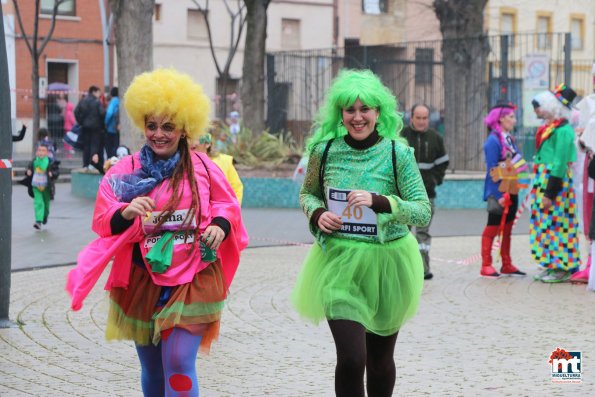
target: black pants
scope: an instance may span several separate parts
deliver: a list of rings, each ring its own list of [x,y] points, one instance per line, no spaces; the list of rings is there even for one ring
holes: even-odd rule
[[[116,151],[119,145],[119,134],[117,133],[109,133],[109,132],[105,134],[105,148],[106,154],[108,159],[112,157],[116,156]]]
[[[518,208],[519,203],[519,199],[518,195],[511,195],[511,204],[509,208],[508,214],[507,214],[505,223],[509,223],[515,219]],[[488,213],[488,218],[487,225],[490,226],[500,225],[501,223],[502,215],[492,214]]]
[[[84,168],[92,165],[102,173],[104,160],[103,151],[103,130],[91,129],[83,127],[80,138],[78,139],[82,139],[83,151],[83,166]],[[92,163],[91,159],[96,153],[99,159],[97,163]]]
[[[366,373],[367,380],[366,385],[368,397],[390,397],[393,391],[396,377],[396,370],[393,356],[398,333],[387,336],[382,336],[366,332],[365,328],[357,322],[346,320],[329,320],[328,323],[335,342],[337,354],[337,363],[335,371],[335,392],[337,397],[364,397],[364,373]]]

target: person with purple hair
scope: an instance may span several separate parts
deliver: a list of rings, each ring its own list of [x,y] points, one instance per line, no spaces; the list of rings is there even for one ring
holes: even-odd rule
[[[516,118],[515,114],[516,106],[510,103],[502,103],[498,102],[489,112],[484,122],[490,132],[484,146],[484,151],[487,171],[484,188],[484,201],[488,201],[488,215],[487,224],[482,234],[481,256],[482,260],[480,275],[486,277],[497,277],[501,275],[516,275],[523,276],[527,274],[513,265],[510,253],[512,229],[516,212],[518,208],[518,194],[510,194],[509,199],[499,189],[501,181],[495,182],[490,175],[490,170],[508,157],[512,157],[520,152],[511,133],[516,123]],[[501,252],[502,266],[499,274],[492,265],[492,257],[491,252],[493,242],[498,233],[502,233],[501,244]],[[510,205],[505,220],[502,224],[503,210],[504,205]]]

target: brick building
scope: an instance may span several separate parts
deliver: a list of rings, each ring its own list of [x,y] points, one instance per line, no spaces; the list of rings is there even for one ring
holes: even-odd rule
[[[45,48],[39,60],[41,125],[46,126],[46,102],[53,92],[46,89],[53,83],[62,83],[68,85],[68,100],[76,105],[82,93],[87,91],[89,86],[94,85],[104,88],[104,85],[111,86],[113,79],[113,46],[109,45],[107,73],[104,72],[104,53],[101,14],[98,2],[67,0],[60,7],[52,37]],[[14,131],[23,124],[32,125],[32,59],[18,22],[12,1],[2,0],[10,82],[13,126]],[[25,33],[30,41],[33,34],[35,19],[35,1],[19,1],[18,5]],[[40,0],[40,6],[38,34],[41,42],[51,27],[53,0]],[[30,152],[32,145],[33,134],[27,133],[25,140],[15,145],[15,152]]]

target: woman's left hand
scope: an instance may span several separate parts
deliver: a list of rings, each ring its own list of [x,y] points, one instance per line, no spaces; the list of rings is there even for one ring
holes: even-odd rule
[[[542,200],[542,208],[545,210],[549,209],[552,205],[552,200],[549,198],[544,196]]]
[[[349,206],[362,206],[372,207],[372,193],[362,190],[354,190],[349,193],[347,197]]]
[[[224,231],[218,226],[214,225],[209,225],[205,230],[201,236],[201,240],[210,248],[216,251],[225,237]]]

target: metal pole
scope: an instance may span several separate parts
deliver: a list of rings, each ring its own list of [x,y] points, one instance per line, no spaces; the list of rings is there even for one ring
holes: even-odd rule
[[[564,56],[564,83],[568,86],[572,87],[572,80],[571,82],[572,75],[571,52],[572,48],[571,47],[571,33],[565,33]]]
[[[504,100],[508,100],[508,66],[509,44],[509,35],[501,35],[500,38],[501,65],[500,88],[500,99]]]
[[[0,226],[0,273],[0,328],[7,328],[15,325],[9,319],[9,311],[11,274],[12,202],[12,138],[10,90],[8,76],[8,65],[6,48],[3,11],[0,6],[0,16],[3,22],[0,28],[0,142],[8,143],[0,145]]]
[[[110,27],[108,24],[106,17],[106,13],[104,0],[98,0],[99,2],[100,15],[101,19],[102,33],[103,57],[104,73],[104,93],[108,93],[110,89],[110,71],[109,66],[110,62],[109,51],[109,41]],[[111,23],[111,17],[110,20]]]

